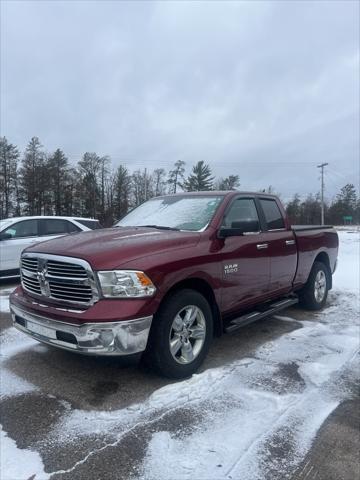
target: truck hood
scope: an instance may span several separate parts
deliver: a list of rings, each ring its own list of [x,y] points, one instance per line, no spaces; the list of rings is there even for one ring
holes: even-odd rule
[[[36,244],[26,249],[26,252],[51,254],[85,259],[95,270],[106,269],[115,269],[131,261],[154,254],[196,246],[201,236],[198,232],[191,232],[160,230],[152,228],[136,227],[117,227],[68,235]]]

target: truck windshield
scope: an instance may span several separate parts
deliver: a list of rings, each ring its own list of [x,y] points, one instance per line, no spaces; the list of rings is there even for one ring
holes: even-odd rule
[[[166,196],[152,199],[144,203],[132,211],[114,225],[119,227],[134,226],[149,226],[161,228],[195,231],[200,231],[206,228],[214,215],[216,210],[224,196]]]

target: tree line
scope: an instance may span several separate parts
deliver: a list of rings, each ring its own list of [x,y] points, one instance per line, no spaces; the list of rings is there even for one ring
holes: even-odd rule
[[[0,218],[27,215],[55,215],[76,216],[97,218],[105,226],[111,225],[133,208],[155,196],[185,191],[233,190],[240,188],[240,180],[237,174],[222,178],[215,178],[210,167],[203,161],[199,161],[191,167],[190,173],[186,175],[186,163],[178,159],[169,171],[159,167],[150,172],[147,168],[130,171],[126,165],[120,165],[114,169],[109,156],[101,156],[92,152],[85,152],[76,165],[71,164],[65,154],[60,148],[50,153],[46,152],[38,137],[32,137],[22,155],[16,145],[10,143],[6,137],[0,137]],[[352,215],[355,221],[359,221],[359,200],[353,185],[346,185],[331,204],[326,206],[325,217],[327,222],[341,224],[344,216]],[[297,193],[286,208],[292,222],[305,224],[320,223],[320,200],[318,195],[309,195],[303,202]],[[272,193],[271,185],[265,191]]]

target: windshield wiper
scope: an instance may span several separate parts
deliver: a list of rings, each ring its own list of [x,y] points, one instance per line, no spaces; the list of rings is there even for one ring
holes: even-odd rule
[[[180,230],[179,228],[166,226],[157,225],[153,224],[155,225],[139,225],[139,227],[156,228],[156,229],[167,230],[179,231]]]

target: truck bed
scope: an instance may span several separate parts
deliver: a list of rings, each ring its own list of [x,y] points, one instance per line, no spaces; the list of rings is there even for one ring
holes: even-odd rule
[[[298,251],[298,265],[294,285],[305,284],[310,272],[315,259],[318,258],[322,261],[327,264],[331,272],[335,270],[338,247],[338,236],[336,231],[332,226],[324,225],[296,225],[291,227],[295,237]]]

